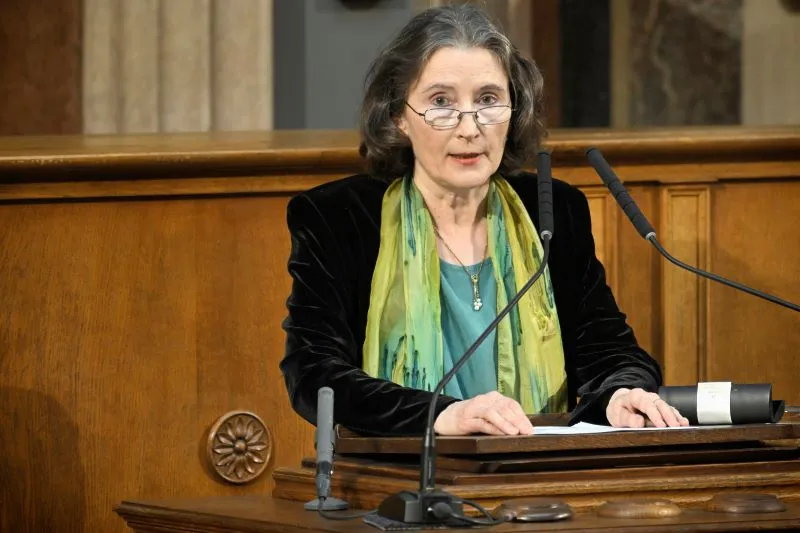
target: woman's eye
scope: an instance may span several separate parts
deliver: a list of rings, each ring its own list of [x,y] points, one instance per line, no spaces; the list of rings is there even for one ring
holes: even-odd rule
[[[449,102],[447,98],[443,96],[436,96],[432,101],[433,104],[438,107],[443,107],[449,105]]]
[[[487,95],[483,95],[479,98],[479,102],[483,105],[492,105],[496,103],[497,103],[497,97],[491,94],[485,94]]]

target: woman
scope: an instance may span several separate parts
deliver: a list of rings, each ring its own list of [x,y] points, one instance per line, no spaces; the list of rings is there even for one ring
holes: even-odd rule
[[[524,58],[479,9],[465,5],[431,9],[415,17],[376,60],[370,70],[362,112],[362,152],[372,172],[325,184],[291,199],[287,217],[293,244],[288,268],[293,280],[286,321],[287,347],[281,366],[294,409],[314,424],[318,388],[329,385],[335,392],[335,421],[361,433],[387,435],[422,434],[432,389],[540,264],[542,251],[533,220],[537,219],[537,178],[518,170],[536,150],[542,135],[542,77],[535,64]],[[605,281],[603,268],[595,256],[587,200],[578,190],[554,180],[555,235],[547,271],[447,386],[436,407],[435,431],[446,436],[479,432],[500,435],[530,434],[533,430],[526,413],[573,411],[573,419],[631,427],[685,425],[689,423],[654,393],[662,379],[658,364],[638,346]]]

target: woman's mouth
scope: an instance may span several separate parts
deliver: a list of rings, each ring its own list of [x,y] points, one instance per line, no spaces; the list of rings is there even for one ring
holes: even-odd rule
[[[464,165],[474,165],[479,161],[482,154],[475,152],[473,153],[456,153],[450,154],[457,163]]]

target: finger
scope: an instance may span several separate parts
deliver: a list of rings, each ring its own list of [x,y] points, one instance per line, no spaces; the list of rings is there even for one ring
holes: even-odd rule
[[[681,426],[689,426],[689,421],[687,417],[683,416],[677,408],[673,407],[671,407],[675,414],[677,419],[678,419]]]
[[[520,434],[530,434],[533,430],[533,426],[528,417],[525,413],[521,405],[516,401],[507,397],[503,407],[500,411],[504,418],[516,426],[519,430]]]
[[[617,401],[609,404],[606,410],[606,415],[609,422],[612,427],[622,427],[623,421],[622,417],[624,412],[628,412],[623,408],[621,401]]]
[[[644,415],[634,412],[630,411],[624,411],[621,418],[622,420],[622,424],[620,427],[641,428],[645,427],[646,419]]]
[[[668,427],[678,427],[681,425],[673,407],[668,404],[667,402],[660,398],[659,398],[654,402],[660,413],[662,418]]]
[[[463,434],[480,433],[497,436],[506,435],[503,431],[486,420],[482,418],[470,418],[462,421],[462,428]]]
[[[635,405],[636,409],[646,415],[655,427],[666,427],[667,425],[656,402],[649,398],[645,398],[639,405]]]
[[[510,421],[506,419],[496,407],[493,407],[486,410],[483,416],[483,418],[501,430],[508,435],[516,435],[520,433],[520,429]]]
[[[657,403],[665,403],[657,394],[648,392],[640,388],[632,389],[629,395],[631,405],[634,410],[644,414],[654,427],[666,427],[666,423],[658,406]]]
[[[650,393],[640,388],[635,388],[627,395],[627,399],[631,407],[639,410],[639,406],[644,406],[648,403],[652,403],[655,399],[659,397],[656,393]]]

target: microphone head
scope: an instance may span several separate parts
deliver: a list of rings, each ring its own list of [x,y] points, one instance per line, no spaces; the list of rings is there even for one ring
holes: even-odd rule
[[[585,152],[588,162],[598,173],[606,184],[610,179],[614,179],[616,178],[610,166],[605,159],[601,151],[595,147],[590,147]]]
[[[649,240],[650,236],[655,234],[655,230],[638,207],[633,199],[629,194],[620,180],[605,159],[601,151],[595,147],[591,147],[586,150],[586,155],[590,164],[595,170],[634,226],[639,234],[644,238]]]
[[[554,231],[553,200],[552,199],[552,166],[550,153],[545,151],[540,151],[537,155],[538,195],[539,213],[539,226],[540,236],[543,240],[546,238],[552,238]]]

